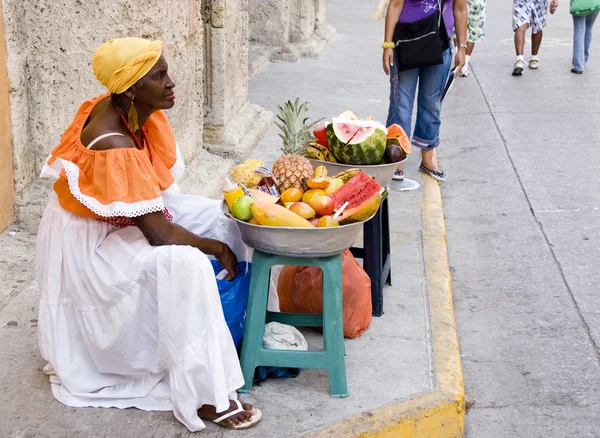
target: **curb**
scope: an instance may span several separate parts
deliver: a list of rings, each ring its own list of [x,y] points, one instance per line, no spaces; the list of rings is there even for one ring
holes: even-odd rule
[[[445,224],[439,183],[431,178],[424,176],[422,184],[424,194],[421,208],[424,266],[429,304],[432,349],[436,387],[432,392],[416,394],[408,400],[366,412],[346,419],[323,430],[305,435],[310,438],[340,437],[381,438],[387,437],[418,438],[453,438],[462,436],[464,429],[465,402],[463,377],[452,300],[452,280],[448,265]]]

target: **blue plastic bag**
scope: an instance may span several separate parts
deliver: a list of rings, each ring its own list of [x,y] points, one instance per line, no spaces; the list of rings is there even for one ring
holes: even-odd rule
[[[217,260],[211,260],[216,279],[224,315],[235,345],[239,349],[244,333],[244,326],[248,301],[251,267],[251,263],[243,262],[238,262],[238,274],[231,282],[220,278],[225,274],[221,274],[223,269]]]

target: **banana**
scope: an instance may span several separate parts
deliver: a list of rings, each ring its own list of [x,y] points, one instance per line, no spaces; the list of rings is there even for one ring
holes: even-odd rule
[[[307,156],[310,158],[318,159],[322,161],[337,163],[337,161],[329,149],[315,142],[311,142],[306,145]]]
[[[359,172],[360,172],[360,169],[356,168],[351,168],[338,173],[331,178],[340,178],[345,183],[347,182]]]
[[[325,156],[320,150],[316,148],[311,145],[307,145],[306,148],[306,156],[309,158],[315,159],[317,160],[326,161]]]
[[[299,227],[314,228],[314,225],[299,215],[277,204],[272,204],[261,202],[255,202],[251,204],[250,208],[254,218],[260,225],[267,226],[292,227]]]
[[[327,175],[327,168],[324,166],[319,166],[315,168],[314,173],[314,178],[319,178],[326,177]]]

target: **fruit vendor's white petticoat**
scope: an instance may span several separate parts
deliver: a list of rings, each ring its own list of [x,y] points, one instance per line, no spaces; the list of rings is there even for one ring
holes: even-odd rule
[[[207,256],[191,246],[170,246],[152,247],[137,227],[117,228],[104,222],[75,215],[63,210],[54,194],[41,220],[37,242],[38,276],[41,292],[38,337],[42,355],[49,363],[45,369],[50,376],[53,394],[61,403],[76,407],[134,407],[144,410],[173,410],[176,417],[193,432],[205,427],[196,410],[203,404],[215,405],[218,413],[229,408],[229,400],[244,383],[236,350],[224,318],[212,266]],[[218,201],[188,195],[164,194],[163,201],[176,222],[194,233],[227,242],[240,260],[247,260],[249,253],[241,240],[238,227],[221,213]]]

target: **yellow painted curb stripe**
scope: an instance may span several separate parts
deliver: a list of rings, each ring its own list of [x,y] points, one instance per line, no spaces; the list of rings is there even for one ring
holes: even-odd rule
[[[386,9],[389,3],[389,0],[379,0],[379,1],[377,5],[373,11],[370,17],[373,20],[383,20],[385,12]]]
[[[409,400],[366,412],[344,420],[324,430],[306,435],[311,438],[349,437],[372,438],[453,438],[462,436],[464,429],[464,384],[452,300],[452,281],[448,264],[444,218],[439,184],[430,177],[423,176],[423,200],[421,208],[425,276],[428,294],[433,357],[436,380],[436,388],[433,392],[415,395]]]

